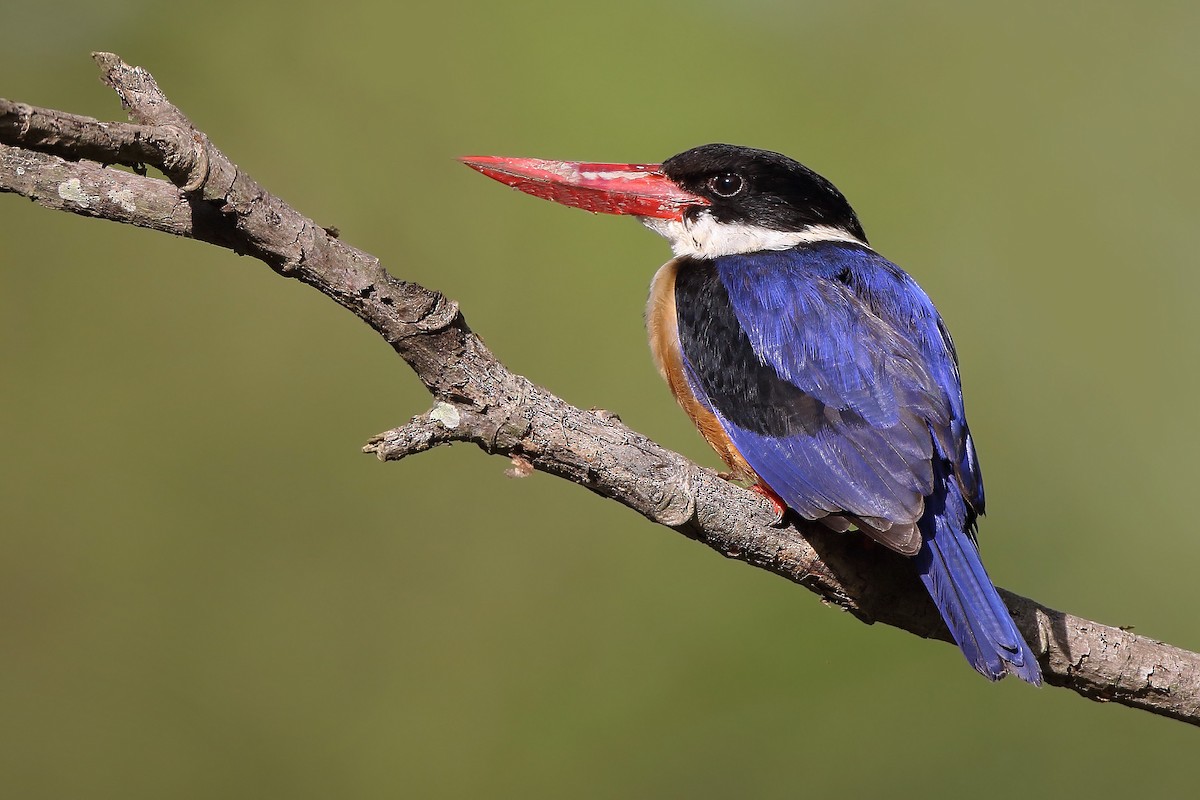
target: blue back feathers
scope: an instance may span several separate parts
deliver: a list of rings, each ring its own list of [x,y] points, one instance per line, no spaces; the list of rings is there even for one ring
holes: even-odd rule
[[[983,569],[974,540],[975,519],[985,509],[982,480],[967,424],[953,343],[930,299],[906,273],[865,246],[826,241],[797,248],[682,262],[676,278],[676,301],[685,375],[697,399],[714,413],[731,440],[760,478],[793,509],[809,519],[843,515],[866,529],[917,524],[922,542],[913,562],[960,648],[977,670],[993,680],[1011,672],[1032,683],[1041,683],[1037,663]]]

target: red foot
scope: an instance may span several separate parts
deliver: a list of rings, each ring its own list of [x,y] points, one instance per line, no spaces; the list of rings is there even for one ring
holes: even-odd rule
[[[760,483],[756,483],[748,487],[749,491],[756,493],[764,497],[771,503],[776,515],[772,523],[772,527],[782,527],[784,518],[787,512],[788,507],[784,501],[772,490],[764,484]]]

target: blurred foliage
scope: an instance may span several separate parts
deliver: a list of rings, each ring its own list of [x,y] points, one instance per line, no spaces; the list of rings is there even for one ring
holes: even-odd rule
[[[1181,796],[1194,790],[1195,730],[1128,709],[1095,705],[1060,690],[983,682],[951,647],[856,623],[780,579],[724,560],[572,485],[544,476],[506,480],[503,462],[462,446],[385,466],[357,452],[367,437],[427,408],[424,391],[377,337],[328,301],[250,261],[205,245],[47,211],[0,196],[0,708],[0,774],[11,797],[848,797]],[[151,69],[172,99],[262,183],[408,278],[448,292],[505,363],[580,405],[602,407],[705,464],[715,464],[653,373],[639,322],[645,287],[667,248],[630,220],[592,217],[513,194],[453,163],[453,156],[475,153],[651,161],[711,140],[781,149],[829,176],[852,198],[876,247],[915,274],[939,304],[956,336],[992,510],[982,530],[986,559],[998,583],[1066,610],[1197,649],[1197,542],[1185,505],[1196,489],[1197,275],[1193,235],[1200,162],[1200,6],[1185,4],[752,2],[458,4],[65,2],[1,9],[0,96],[113,120],[123,116],[86,55],[103,48]]]

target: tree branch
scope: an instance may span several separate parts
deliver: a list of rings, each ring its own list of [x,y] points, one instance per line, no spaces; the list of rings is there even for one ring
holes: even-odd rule
[[[345,243],[274,196],[236,166],[164,96],[150,74],[108,53],[95,54],[105,82],[118,94],[134,123],[111,123],[0,99],[0,191],[19,194],[45,207],[198,239],[257,258],[280,274],[310,285],[352,312],[378,332],[410,366],[434,397],[432,410],[372,439],[364,449],[384,460],[397,460],[443,444],[471,441],[485,451],[513,458],[515,475],[531,468],[566,478],[730,557],[785,577],[869,623],[882,622],[928,638],[949,639],[945,627],[906,559],[880,548],[865,547],[858,536],[833,534],[817,525],[771,528],[773,513],[766,502],[626,427],[610,413],[580,410],[505,368],[467,325],[456,304],[435,291],[392,277],[376,258]],[[1115,702],[1200,725],[1200,655],[1054,610],[1023,597],[1001,591],[1022,632],[1038,655],[1047,681],[1095,700]],[[167,180],[142,175],[145,164],[160,170]],[[135,173],[111,168],[112,163],[134,168]]]

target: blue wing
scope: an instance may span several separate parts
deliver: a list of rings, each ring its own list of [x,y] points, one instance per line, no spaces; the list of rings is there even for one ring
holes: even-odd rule
[[[974,522],[984,505],[982,481],[964,411],[955,350],[947,330],[929,298],[905,272],[865,247],[839,243],[824,243],[786,251],[764,252],[682,264],[675,280],[679,338],[685,376],[697,400],[712,413],[746,462],[788,505],[808,518],[848,518],[885,544],[915,558],[917,570],[961,649],[977,670],[993,680],[1011,672],[1032,683],[1040,683],[1039,667],[983,568],[973,538]]]
[[[953,347],[929,298],[905,273],[869,249],[841,243],[826,243],[806,248],[726,257],[681,268],[676,285],[681,347],[689,383],[700,401],[713,411],[739,451],[762,479],[791,506],[810,519],[845,513],[873,527],[913,526],[922,514],[925,498],[934,490],[934,448],[955,462],[955,473],[973,510],[982,511],[982,485],[965,422]]]

